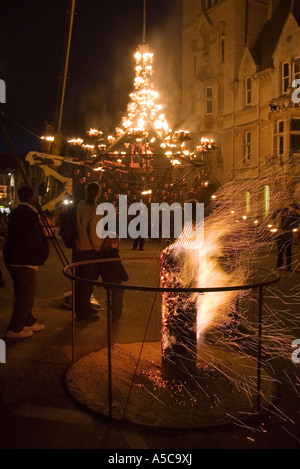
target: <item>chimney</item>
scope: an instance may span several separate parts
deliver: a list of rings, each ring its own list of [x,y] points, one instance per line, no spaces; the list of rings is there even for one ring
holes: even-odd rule
[[[295,0],[291,0],[291,4],[290,9],[292,13],[294,13],[295,7]]]
[[[272,16],[273,12],[273,2],[274,4],[273,0],[269,0],[268,13],[268,15],[267,19],[270,20]]]
[[[267,19],[270,20],[272,18],[273,14],[280,2],[280,0],[269,0],[268,11],[268,15]],[[291,4],[292,5],[295,3],[293,2],[295,1],[291,0]],[[290,1],[290,0],[283,0],[286,1]]]

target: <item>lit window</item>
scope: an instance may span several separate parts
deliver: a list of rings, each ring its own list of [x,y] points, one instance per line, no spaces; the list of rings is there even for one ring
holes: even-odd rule
[[[282,64],[282,92],[285,93],[287,92],[290,84],[290,66],[288,62],[286,62]]]
[[[246,105],[250,105],[252,102],[252,79],[251,77],[247,77],[245,80],[245,99]]]
[[[264,207],[265,215],[268,215],[270,211],[270,187],[271,186],[268,185],[264,186]]]
[[[246,213],[248,214],[250,213],[251,205],[251,195],[249,191],[247,191],[246,194]]]

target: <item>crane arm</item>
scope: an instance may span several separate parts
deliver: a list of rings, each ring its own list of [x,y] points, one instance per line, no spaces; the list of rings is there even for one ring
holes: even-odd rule
[[[49,164],[59,166],[64,162],[73,163],[73,161],[60,156],[52,155],[43,153],[35,152],[29,152],[26,156],[25,160],[32,166],[33,165],[38,164],[44,173],[47,177],[51,176],[64,184],[63,191],[55,198],[50,201],[46,204],[42,206],[42,209],[51,211],[51,210],[55,209],[56,204],[60,202],[67,196],[73,196],[73,183],[72,178],[68,178],[63,176],[53,169],[47,165]]]

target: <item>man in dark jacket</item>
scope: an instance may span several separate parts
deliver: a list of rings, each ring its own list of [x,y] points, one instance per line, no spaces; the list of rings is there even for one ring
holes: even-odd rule
[[[32,314],[32,309],[34,302],[36,279],[36,274],[39,265],[43,265],[47,258],[49,253],[48,243],[44,234],[37,211],[34,207],[35,203],[35,195],[32,189],[28,186],[24,186],[19,189],[18,194],[20,202],[19,206],[11,212],[8,222],[7,238],[3,248],[3,255],[4,261],[13,281],[14,287],[15,298],[12,316],[6,332],[6,338],[24,338],[31,337],[34,332],[39,332],[43,330],[45,326],[38,323],[36,318]]]
[[[128,281],[129,279],[128,275],[122,263],[119,254],[119,237],[111,238],[108,236],[101,242],[100,258],[105,259],[118,259],[121,261],[100,263],[100,272],[103,283],[120,284],[124,281]],[[120,289],[112,288],[111,303],[111,312],[112,322],[117,322],[121,318],[122,314],[123,303],[124,289]]]
[[[286,253],[286,262],[287,270],[290,271],[292,270],[292,250],[293,234],[293,230],[298,227],[300,220],[300,216],[298,212],[300,206],[296,203],[291,203],[289,208],[285,208],[278,210],[273,214],[272,218],[276,218],[280,214],[280,226],[278,235],[277,239],[278,249],[277,265],[275,270],[281,270],[283,266],[284,251]]]

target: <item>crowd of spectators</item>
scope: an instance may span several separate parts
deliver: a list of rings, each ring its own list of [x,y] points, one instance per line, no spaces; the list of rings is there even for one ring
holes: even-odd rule
[[[198,172],[192,179],[183,178],[179,184],[175,181],[173,182],[162,177],[149,176],[149,175],[134,177],[125,177],[119,173],[116,173],[112,176],[104,174],[98,182],[101,188],[101,193],[99,202],[108,202],[117,206],[119,195],[127,195],[129,204],[140,201],[141,199],[145,200],[145,192],[147,195],[147,201],[161,203],[165,202],[170,205],[176,202],[182,204],[187,201],[193,199],[200,200],[206,182],[203,174]],[[85,197],[85,191],[88,184],[95,181],[95,176],[90,173],[86,175],[82,176],[77,172],[73,178],[73,182],[74,202]]]

